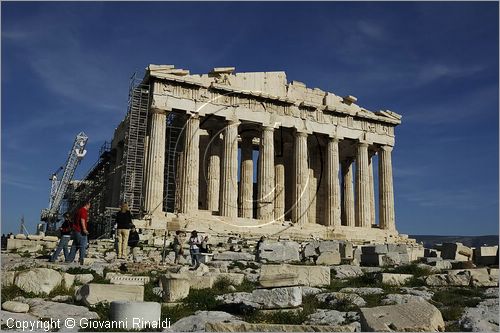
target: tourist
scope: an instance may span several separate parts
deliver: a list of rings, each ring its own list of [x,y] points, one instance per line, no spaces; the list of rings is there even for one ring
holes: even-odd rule
[[[83,265],[86,254],[87,245],[88,241],[88,211],[90,207],[90,202],[87,202],[76,212],[74,220],[71,226],[72,230],[71,238],[73,241],[69,255],[65,262],[73,262],[75,258],[77,250],[79,253],[79,261],[81,265]]]
[[[192,231],[189,241],[188,242],[188,243],[190,247],[190,253],[192,260],[192,266],[195,270],[196,269],[200,266],[199,257],[201,242],[202,241],[198,235],[196,230]]]
[[[136,262],[136,249],[138,245],[140,238],[139,239],[139,234],[136,228],[135,229],[135,225],[132,224],[128,238],[128,245],[131,249],[132,254],[133,258],[133,262]]]
[[[210,245],[208,243],[209,238],[208,235],[204,237],[201,243],[200,253],[209,253],[211,252]]]
[[[174,264],[179,264],[180,257],[184,254],[183,251],[182,242],[183,244],[182,238],[182,234],[180,230],[177,230],[174,237],[173,244],[174,256],[175,254],[174,260]]]
[[[132,224],[132,217],[128,207],[127,203],[123,203],[121,206],[121,210],[116,214],[117,234],[118,246],[117,251],[118,259],[126,259],[127,255],[128,245],[128,240],[130,228]]]
[[[48,262],[55,262],[59,256],[61,251],[63,251],[65,261],[68,260],[68,254],[69,256],[68,248],[68,244],[71,237],[71,217],[68,211],[63,216],[64,220],[59,230],[60,230],[61,237],[55,251],[50,258]]]

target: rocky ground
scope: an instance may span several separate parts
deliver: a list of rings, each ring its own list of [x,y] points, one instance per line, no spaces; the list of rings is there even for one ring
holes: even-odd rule
[[[22,247],[2,252],[2,304],[1,321],[2,329],[22,330],[21,323],[38,321],[45,324],[60,320],[59,331],[118,331],[105,326],[111,320],[119,320],[132,314],[168,323],[170,327],[145,328],[146,331],[499,331],[498,269],[493,265],[478,267],[471,262],[473,250],[454,245],[454,259],[443,259],[450,256],[450,249],[422,250],[420,258],[413,258],[407,246],[368,245],[358,246],[339,241],[313,241],[298,243],[288,240],[266,240],[257,251],[255,240],[226,239],[222,242],[213,241],[214,254],[202,257],[205,263],[195,270],[189,270],[187,255],[179,266],[172,263],[173,253],[169,251],[162,265],[159,239],[151,239],[127,260],[116,260],[112,240],[93,241],[85,265],[47,262],[47,250],[38,245],[30,248],[25,241]],[[75,324],[64,322],[68,318],[75,318]],[[46,331],[41,324],[34,331]]]

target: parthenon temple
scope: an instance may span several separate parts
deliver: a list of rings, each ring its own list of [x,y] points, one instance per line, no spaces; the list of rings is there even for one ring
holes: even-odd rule
[[[358,98],[348,95],[343,97],[294,81],[288,82],[285,72],[259,72],[237,73],[233,67],[215,68],[207,74],[191,74],[188,70],[175,68],[171,65],[148,65],[145,76],[131,86],[128,114],[116,130],[107,157],[105,189],[97,208],[116,207],[123,201],[127,202],[144,227],[173,230],[192,230],[263,235],[276,234],[290,237],[390,241],[405,236],[397,234],[395,222],[393,178],[391,155],[395,142],[394,128],[401,123],[401,116],[391,111],[372,112],[356,104]]]

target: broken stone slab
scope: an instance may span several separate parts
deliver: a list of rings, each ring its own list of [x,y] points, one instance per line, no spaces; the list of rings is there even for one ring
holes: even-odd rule
[[[74,277],[74,283],[79,284],[87,284],[93,281],[94,277],[92,274],[88,273],[89,274],[75,274]]]
[[[193,276],[189,277],[190,288],[193,289],[208,289],[212,288],[216,280],[216,277],[212,275],[205,275],[201,276]]]
[[[337,265],[341,263],[341,257],[339,252],[324,252],[320,254],[321,255],[317,258],[316,263],[318,265],[328,265],[326,266],[333,265]]]
[[[298,286],[298,274],[289,273],[287,274],[275,274],[261,275],[259,279],[259,283],[262,287],[267,288],[281,287],[294,286]]]
[[[14,284],[15,277],[16,275],[16,271],[2,271],[1,274],[2,278],[1,279],[1,286],[3,287],[10,286]]]
[[[385,332],[396,331],[403,332],[407,331],[416,332],[431,332],[444,331],[445,325],[440,311],[433,305],[425,301],[420,302],[413,302],[402,304],[381,306],[370,308],[361,308],[361,325],[362,331],[368,331]]]
[[[405,284],[411,279],[413,278],[413,274],[404,274],[384,273],[380,273],[377,277],[380,283],[393,286],[401,286]]]
[[[19,272],[15,278],[14,284],[25,292],[29,292],[33,293],[37,295],[44,294],[48,294],[57,287],[61,285],[62,281],[62,277],[60,273],[52,269],[44,268],[35,268],[25,271]]]
[[[473,254],[472,249],[466,246],[461,243],[443,243],[441,247],[441,257],[444,259],[449,259],[463,261],[467,261],[471,259]]]
[[[447,275],[448,285],[453,286],[469,286],[471,282],[471,274],[469,270],[448,270]]]
[[[245,276],[245,274],[237,273],[217,273],[219,274],[214,274],[215,280],[216,281],[219,279],[227,279],[230,283],[232,285],[240,285],[243,283]]]
[[[110,305],[110,319],[111,321],[127,323],[127,329],[136,330],[151,329],[155,323],[160,323],[161,311],[161,307],[160,303],[154,302],[141,302],[119,301],[113,301]]]
[[[396,252],[400,254],[408,254],[408,246],[405,244],[387,244],[388,252]]]
[[[328,252],[339,253],[340,255],[340,245],[339,241],[331,240],[333,241],[321,241],[320,240],[318,249],[320,254],[322,254]]]
[[[105,278],[109,279],[109,280],[111,284],[120,285],[140,285],[142,286],[148,283],[149,283],[150,279],[148,276],[139,276],[125,275],[112,272],[114,273],[107,273]]]
[[[344,259],[352,260],[354,255],[353,243],[346,241],[344,242],[340,242],[340,246],[339,247],[341,258]]]
[[[225,304],[242,305],[259,309],[273,309],[292,308],[300,306],[302,303],[302,292],[301,287],[282,287],[284,288],[261,289],[257,289],[249,293],[242,292],[229,294],[224,294],[216,297]]]
[[[361,248],[362,254],[366,254],[370,255],[377,254],[384,254],[388,253],[388,246],[385,244],[379,244],[375,245],[370,245],[362,246]]]
[[[330,271],[329,267],[320,266],[300,265],[288,265],[262,265],[260,274],[261,276],[283,274],[296,274],[298,278],[298,284],[301,285],[313,287],[317,287],[326,286],[330,284]]]
[[[185,298],[189,295],[190,287],[190,283],[189,278],[184,275],[178,274],[168,274],[160,276],[160,283],[162,287],[163,291],[163,300],[166,302],[176,302],[181,300]]]
[[[61,331],[68,331],[79,327],[80,320],[98,319],[99,317],[96,312],[93,312],[84,306],[80,306],[64,303],[48,301],[38,298],[26,299],[26,303],[28,303],[30,307],[30,313],[38,318],[50,318],[61,321]],[[65,325],[65,318],[71,318],[75,319],[76,327]]]
[[[84,285],[75,292],[76,300],[82,300],[86,305],[91,306],[102,302],[123,301],[143,301],[144,295],[144,286],[128,285],[100,284],[91,283]]]
[[[399,289],[405,293],[410,295],[419,296],[425,299],[426,300],[431,300],[434,295],[434,293],[427,288],[425,287],[412,288],[410,287],[403,287]]]
[[[491,279],[490,280],[490,275],[487,268],[479,268],[475,269],[471,269],[467,271],[470,273],[471,279],[471,285],[474,287],[492,287],[497,286],[498,282]]]
[[[363,287],[355,288],[350,287],[346,288],[343,288],[339,291],[342,293],[354,293],[360,295],[362,295],[383,294],[384,292],[382,288],[377,288]]]
[[[403,304],[411,302],[418,302],[424,301],[428,300],[420,296],[408,294],[389,294],[385,296],[385,297],[381,302],[382,305]]]
[[[259,248],[258,257],[259,261],[284,263],[289,262],[296,262],[300,261],[299,253],[300,251],[300,246],[297,242],[291,241],[285,241],[275,242],[265,241],[260,244]]]
[[[348,324],[355,321],[359,320],[359,314],[356,312],[342,312],[335,310],[318,309],[314,313],[310,314],[304,324],[317,325],[335,325],[333,326]]]
[[[492,298],[492,299],[488,299],[478,304],[477,307],[469,308],[465,308],[465,309],[459,321],[460,325],[464,331],[483,332],[499,332],[499,298]]]
[[[276,324],[250,323],[242,322],[243,323],[209,322],[205,326],[205,331],[208,332],[355,332],[357,326],[354,324],[336,326],[328,325],[298,325]]]
[[[324,292],[324,290],[319,288],[303,286],[302,289],[302,296],[303,298],[306,296],[312,295],[316,295],[320,293]]]
[[[6,311],[17,313],[25,313],[29,311],[29,305],[25,303],[14,301],[7,301],[3,303],[2,304],[2,309]]]
[[[331,269],[334,273],[334,277],[340,279],[344,279],[356,277],[364,275],[363,271],[362,270],[359,266],[349,265],[340,265],[338,266],[332,266]]]
[[[491,282],[492,281],[495,281],[498,285],[499,279],[499,269],[497,268],[489,268],[488,270],[489,272]]]
[[[58,295],[50,299],[51,301],[55,302],[59,302],[63,303],[72,301],[73,297],[74,296],[68,295]]]
[[[494,265],[498,265],[498,246],[482,246],[475,249],[474,250],[474,262],[479,265],[485,265],[483,266]]]
[[[235,316],[225,312],[219,311],[197,311],[194,315],[188,316],[181,319],[171,325],[171,327],[166,329],[166,331],[175,332],[201,332],[205,331],[206,326],[211,323],[245,323]]]
[[[354,293],[334,292],[328,293],[322,293],[315,296],[318,301],[331,305],[335,306],[340,304],[344,304],[346,302],[353,304],[359,307],[362,307],[366,305],[366,301],[360,296]]]
[[[225,251],[227,252],[218,253],[214,253],[213,259],[219,261],[255,261],[255,256],[249,253],[245,252],[239,252]]]

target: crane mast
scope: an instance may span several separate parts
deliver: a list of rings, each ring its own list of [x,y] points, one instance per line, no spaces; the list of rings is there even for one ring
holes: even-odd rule
[[[49,205],[48,209],[43,209],[41,213],[41,220],[47,223],[46,231],[55,231],[61,204],[70,182],[78,165],[86,154],[85,148],[88,138],[84,132],[80,132],[76,137],[73,145],[70,151],[65,165],[63,169],[63,174],[60,180],[57,179],[57,174],[60,170],[53,174],[50,179],[52,183]]]

